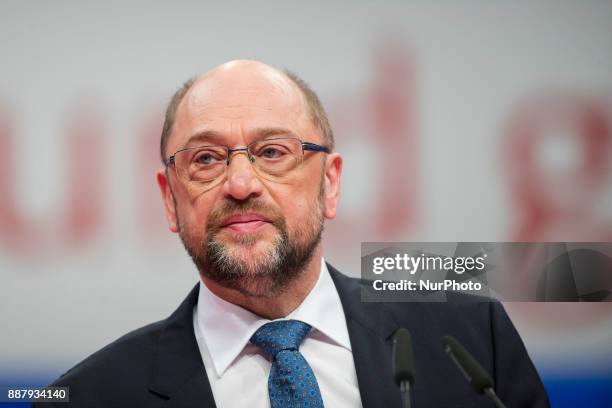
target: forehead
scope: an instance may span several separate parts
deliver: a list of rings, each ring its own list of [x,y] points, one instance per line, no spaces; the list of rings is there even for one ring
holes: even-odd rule
[[[235,71],[231,70],[209,74],[197,81],[186,94],[178,107],[172,136],[168,146],[178,148],[184,146],[192,135],[207,131],[213,131],[223,138],[223,143],[234,144],[246,143],[257,136],[252,132],[256,129],[271,128],[285,128],[299,136],[305,136],[312,126],[307,105],[301,93],[295,84],[280,72],[270,70],[264,72],[258,71],[252,72],[247,70]]]

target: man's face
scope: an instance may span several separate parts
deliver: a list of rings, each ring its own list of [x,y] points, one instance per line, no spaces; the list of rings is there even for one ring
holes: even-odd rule
[[[172,168],[158,174],[171,230],[178,232],[186,248],[204,277],[249,296],[276,296],[300,274],[319,245],[324,217],[333,218],[337,203],[337,186],[341,163],[339,157],[330,164],[325,154],[306,152],[302,164],[280,179],[271,180],[260,176],[243,152],[234,153],[225,174],[210,183],[189,182],[178,177]],[[307,106],[298,89],[282,74],[259,66],[230,65],[222,67],[196,82],[179,105],[172,135],[167,146],[166,157],[183,148],[211,144],[227,146],[231,148],[242,147],[253,141],[282,133],[322,145],[321,133],[312,123]]]

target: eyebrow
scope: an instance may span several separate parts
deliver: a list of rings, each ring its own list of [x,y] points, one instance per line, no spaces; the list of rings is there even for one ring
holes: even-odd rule
[[[264,139],[268,137],[275,136],[279,136],[279,135],[291,137],[296,137],[296,135],[290,130],[286,128],[270,127],[264,128],[258,128],[254,129],[253,133],[257,135],[256,139]]]
[[[183,147],[186,148],[195,143],[205,143],[218,144],[223,145],[220,140],[223,138],[223,134],[214,130],[204,130],[195,133],[191,136],[189,138]],[[256,128],[249,132],[255,135],[254,140],[260,140],[274,136],[284,136],[298,138],[290,129],[279,127],[265,127],[263,128]]]
[[[183,148],[187,147],[195,142],[206,142],[216,144],[215,142],[222,138],[222,134],[216,131],[212,130],[203,130],[196,133],[189,137]]]

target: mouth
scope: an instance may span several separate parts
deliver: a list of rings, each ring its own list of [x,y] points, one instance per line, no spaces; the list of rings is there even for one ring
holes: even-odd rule
[[[271,223],[266,217],[255,213],[248,213],[246,214],[239,214],[228,217],[223,220],[220,224],[220,229],[227,229],[231,230],[235,232],[252,232],[256,231],[261,228],[266,227],[264,226]]]

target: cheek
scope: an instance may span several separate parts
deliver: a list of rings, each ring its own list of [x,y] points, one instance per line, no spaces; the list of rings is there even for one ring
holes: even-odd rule
[[[177,204],[177,210],[179,225],[191,237],[199,239],[204,239],[206,235],[206,224],[213,205],[209,200],[203,200],[204,196],[200,196],[195,199],[192,197],[182,197],[183,201],[179,201],[182,205]]]
[[[185,220],[183,223],[183,227],[188,230],[191,236],[200,239],[204,239],[207,233],[206,229],[206,225],[208,214],[208,212],[198,211],[198,209],[191,208],[185,210]]]
[[[309,219],[318,209],[321,194],[322,170],[319,162],[312,161],[308,166],[292,174],[293,177],[288,178],[285,183],[280,183],[270,184],[266,186],[268,190],[282,209],[289,221],[289,216],[300,217],[307,217],[301,219]],[[299,224],[300,220],[298,217],[297,221]]]
[[[310,222],[315,214],[319,211],[318,199],[319,197],[319,190],[307,191],[302,190],[298,191],[292,189],[291,191],[276,198],[283,213],[290,231],[295,231],[302,227],[303,227],[304,222]]]

